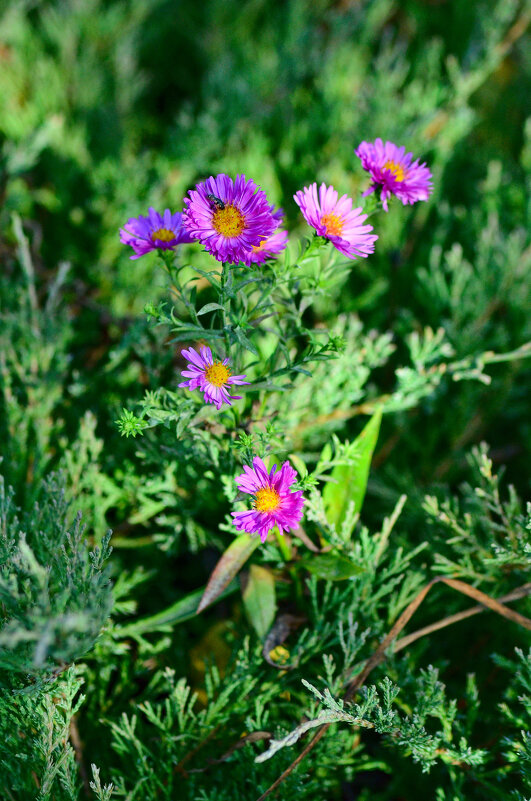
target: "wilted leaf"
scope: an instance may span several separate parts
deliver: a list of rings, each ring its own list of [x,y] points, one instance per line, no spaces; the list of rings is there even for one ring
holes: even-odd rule
[[[236,538],[224,552],[211,575],[197,611],[199,613],[216,599],[225,588],[236,575],[240,569],[260,543],[259,537],[252,537],[245,533]]]
[[[330,553],[320,554],[309,558],[303,562],[304,567],[319,577],[333,581],[344,580],[360,574],[364,572],[364,568],[352,561],[342,554],[329,552]]]
[[[250,568],[248,579],[242,593],[245,611],[250,622],[261,639],[265,637],[273,622],[276,609],[276,603],[275,582],[272,573],[266,568],[253,564]]]
[[[378,437],[381,420],[381,411],[379,410],[372,417],[352,445],[349,455],[353,464],[337,465],[331,473],[331,481],[327,483],[323,491],[323,498],[327,519],[340,531],[348,510],[349,504],[353,502],[355,512],[359,514],[361,510],[366,490],[372,456]],[[346,537],[350,537],[352,530],[345,532]]]

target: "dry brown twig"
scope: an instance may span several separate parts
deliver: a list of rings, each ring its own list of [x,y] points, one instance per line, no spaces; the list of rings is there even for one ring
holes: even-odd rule
[[[402,638],[395,643],[394,652],[400,650],[418,638],[470,616],[489,609],[531,631],[531,620],[505,606],[504,601],[515,600],[531,594],[531,583],[526,584],[498,600],[492,598],[486,594],[460,580],[443,577],[437,577],[424,586],[399,617],[389,632],[374,652],[367,660],[361,671],[347,687],[344,700],[350,701],[363,685],[374,668],[386,659],[386,653],[422,603],[430,590],[435,584],[442,583],[476,600],[478,605],[439,621]],[[262,801],[272,794],[315,746],[330,727],[331,723],[326,723],[317,731],[298,756],[265,792],[256,801]]]

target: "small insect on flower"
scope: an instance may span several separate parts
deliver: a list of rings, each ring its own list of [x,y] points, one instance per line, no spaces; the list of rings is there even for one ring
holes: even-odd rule
[[[277,228],[277,222],[272,216],[266,195],[254,182],[240,175],[234,180],[227,175],[221,174],[196,185],[184,200],[183,223],[192,238],[201,242],[207,251],[219,261],[233,263],[246,262],[246,254],[270,235]]]
[[[252,509],[242,512],[232,512],[236,529],[259,534],[262,542],[266,540],[269,531],[276,525],[281,533],[297,528],[302,517],[304,500],[302,491],[290,489],[297,479],[297,473],[286,460],[278,471],[275,464],[269,472],[261,458],[255,456],[252,468],[244,465],[244,473],[236,477],[235,482],[241,492],[253,495]]]
[[[371,186],[362,194],[366,196],[381,186],[381,199],[384,210],[388,211],[388,198],[393,194],[405,205],[427,200],[433,189],[431,173],[425,163],[420,164],[418,159],[413,161],[413,153],[405,153],[405,147],[400,147],[389,141],[384,142],[378,137],[373,144],[363,140],[355,151],[356,155],[360,158],[363,169],[370,173],[372,180]]]
[[[226,388],[232,385],[246,385],[250,383],[245,380],[245,375],[232,376],[229,366],[229,358],[222,361],[215,360],[209,347],[201,346],[199,354],[192,348],[182,350],[181,353],[189,362],[186,370],[182,371],[181,375],[189,380],[179,383],[179,386],[193,390],[198,389],[203,392],[205,403],[214,404],[219,411],[223,404],[232,405],[233,400],[241,399],[241,396],[230,396]]]
[[[190,243],[194,241],[184,228],[182,222],[182,214],[178,212],[173,214],[167,208],[162,215],[150,207],[147,217],[130,218],[120,232],[120,239],[123,243],[132,247],[135,254],[130,259],[136,259],[154,250],[174,250],[179,244]]]
[[[338,250],[350,259],[354,259],[358,256],[365,257],[374,252],[374,244],[378,237],[370,232],[374,230],[371,225],[362,225],[368,216],[362,213],[361,207],[352,209],[352,199],[345,195],[338,199],[338,192],[331,186],[327,187],[323,182],[317,191],[317,183],[296,192],[294,198],[308,224],[314,228],[317,234],[329,240],[334,246]]]
[[[211,193],[208,193],[206,196],[211,203],[211,204],[213,208],[217,208],[222,210],[225,209],[225,204],[222,200]]]

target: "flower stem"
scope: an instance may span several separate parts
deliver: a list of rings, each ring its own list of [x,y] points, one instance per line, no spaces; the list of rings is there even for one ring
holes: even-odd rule
[[[221,292],[220,303],[223,307],[223,310],[221,314],[225,345],[226,357],[230,357],[230,333],[229,329],[230,325],[230,317],[231,303],[230,298],[226,294],[226,288],[231,276],[231,264],[228,262],[222,262],[221,283]]]
[[[275,527],[275,536],[280,550],[283,557],[286,562],[290,562],[292,558],[291,550],[284,536],[279,533],[278,527]]]

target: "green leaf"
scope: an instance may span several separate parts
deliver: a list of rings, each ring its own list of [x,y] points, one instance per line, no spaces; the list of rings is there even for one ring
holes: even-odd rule
[[[332,448],[329,442],[327,442],[324,446],[322,450],[321,454],[319,458],[319,462],[325,462],[329,461],[332,457]]]
[[[331,552],[328,553],[315,555],[303,561],[303,566],[312,573],[322,578],[332,581],[344,580],[359,575],[364,572],[364,568],[353,562],[345,556],[339,553]]]
[[[350,502],[354,502],[354,510],[358,515],[361,511],[366,490],[372,456],[378,437],[382,412],[378,409],[348,450],[348,457],[352,463],[336,465],[331,474],[331,481],[327,483],[323,491],[323,501],[328,521],[340,531],[347,514]],[[344,533],[345,539],[350,539],[353,529],[353,525]]]
[[[275,582],[272,573],[266,568],[253,564],[250,568],[248,579],[242,593],[245,611],[249,620],[259,637],[263,640],[273,624],[276,608]]]
[[[221,557],[213,571],[208,582],[197,611],[199,613],[214,601],[237,574],[240,569],[260,543],[260,537],[252,537],[245,533],[236,538],[226,550]]]
[[[214,340],[223,338],[223,331],[212,329],[204,329],[196,326],[194,327],[187,327],[180,330],[172,329],[177,332],[171,339],[169,343],[192,340],[199,338],[209,340]]]
[[[224,307],[218,303],[212,302],[213,303],[208,303],[202,307],[198,312],[197,310],[197,316],[200,316],[209,312],[216,310],[223,310]]]
[[[258,357],[259,354],[256,348],[252,342],[247,338],[240,328],[234,328],[233,331],[240,345]]]
[[[213,271],[208,271],[208,272],[191,265],[193,270],[201,275],[207,279],[211,285],[215,287],[219,290],[221,289],[221,285],[218,279],[219,272]]]
[[[297,455],[292,453],[288,455],[288,457],[294,466],[298,473],[300,477],[306,477],[308,474],[308,469],[306,463]]]
[[[122,626],[116,626],[113,630],[113,636],[117,639],[125,637],[143,634],[179,624],[193,617],[198,611],[199,604],[205,592],[205,588],[201,588],[183,597],[160,612],[153,615]],[[216,597],[219,600],[232,594],[238,589],[238,582],[232,582]]]

